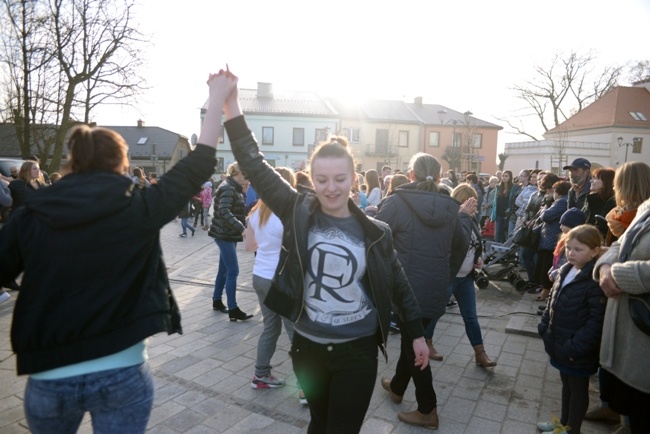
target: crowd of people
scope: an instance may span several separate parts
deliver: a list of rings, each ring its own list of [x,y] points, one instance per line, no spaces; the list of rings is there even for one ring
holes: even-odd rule
[[[484,237],[498,244],[509,244],[517,232],[529,228],[536,242],[519,246],[516,255],[528,283],[519,289],[534,294],[541,303],[539,330],[551,365],[559,371],[562,386],[560,418],[537,423],[541,432],[580,433],[583,420],[625,421],[621,428],[633,433],[650,432],[650,375],[638,361],[650,354],[650,325],[630,313],[650,290],[650,167],[642,162],[627,162],[617,169],[593,167],[585,157],[565,166],[566,179],[543,169],[501,170],[486,179],[473,172],[442,171],[440,160],[426,153],[414,154],[404,172],[385,166],[359,173],[347,139],[333,135],[316,147],[305,171],[271,167],[265,160],[239,106],[236,75],[224,70],[209,76],[209,106],[197,148],[163,176],[128,167],[127,145],[119,135],[103,128],[77,127],[69,138],[69,164],[64,173],[48,176],[34,159],[12,169],[12,179],[0,179],[0,205],[13,207],[10,219],[0,231],[0,285],[20,292],[13,315],[12,342],[20,374],[30,375],[25,394],[26,417],[32,432],[75,432],[85,412],[90,412],[95,429],[138,433],[145,430],[153,402],[152,377],[146,363],[146,338],[157,332],[181,332],[179,311],[168,283],[158,238],[160,227],[179,217],[183,239],[202,228],[215,242],[219,253],[211,309],[228,315],[229,321],[245,321],[253,317],[237,306],[238,242],[256,254],[252,276],[263,322],[251,384],[252,389],[280,388],[287,382],[273,374],[271,362],[283,326],[291,342],[290,358],[300,387],[300,402],[310,406],[309,433],[360,432],[377,380],[379,353],[387,360],[388,331],[400,332],[401,345],[393,377],[379,380],[392,402],[399,405],[412,379],[418,408],[396,415],[404,423],[431,428],[440,426],[430,362],[445,359],[434,347],[435,328],[453,297],[457,302],[476,365],[486,370],[498,365],[486,352],[477,313],[475,275],[483,266]],[[214,150],[225,127],[236,160],[219,180],[213,180]],[[601,404],[589,412],[589,377],[599,373]],[[106,394],[106,387],[129,400],[96,402],[95,396]],[[110,264],[97,258],[108,250],[118,254]],[[10,294],[0,289],[0,303]],[[52,261],[51,248],[62,259]],[[85,388],[84,397],[70,391]]]

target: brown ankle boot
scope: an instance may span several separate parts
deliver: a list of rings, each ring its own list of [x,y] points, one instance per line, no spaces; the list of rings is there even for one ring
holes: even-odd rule
[[[473,347],[475,352],[475,356],[476,364],[484,368],[497,366],[497,363],[491,360],[486,353],[484,349],[484,345],[478,345]]]
[[[424,427],[432,429],[437,429],[439,425],[439,419],[437,414],[437,410],[435,407],[429,414],[425,414],[421,413],[417,410],[409,412],[402,412],[398,413],[398,419],[403,422],[410,424]]]
[[[438,361],[442,361],[443,360],[443,356],[437,352],[437,351],[433,345],[431,339],[427,339],[425,340],[429,350],[429,358],[432,360]]]

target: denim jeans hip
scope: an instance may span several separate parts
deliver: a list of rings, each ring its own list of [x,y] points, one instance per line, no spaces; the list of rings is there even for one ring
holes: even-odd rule
[[[76,433],[86,412],[90,412],[94,434],[118,433],[131,434],[145,433],[153,403],[153,379],[149,366],[145,363],[129,367],[113,369],[82,375],[53,380],[44,380],[28,379],[25,392],[24,407],[29,427],[32,433],[39,434],[51,433],[56,434]]]

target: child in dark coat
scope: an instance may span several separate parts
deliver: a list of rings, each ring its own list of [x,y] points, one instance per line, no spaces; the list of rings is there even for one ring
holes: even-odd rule
[[[551,433],[566,434],[569,428],[572,434],[579,434],[582,422],[589,403],[588,395],[589,377],[597,372],[601,337],[606,304],[606,298],[598,283],[592,279],[593,267],[600,253],[601,239],[600,232],[592,225],[580,225],[563,234],[567,263],[560,268],[559,278],[555,280],[547,307],[543,314],[538,329],[550,358],[550,364],[559,370],[562,383],[562,409],[559,421],[538,423],[537,427],[543,432]]]

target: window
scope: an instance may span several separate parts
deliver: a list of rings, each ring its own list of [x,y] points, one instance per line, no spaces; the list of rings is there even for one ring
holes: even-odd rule
[[[473,148],[479,149],[482,148],[482,134],[474,134],[473,139]]]
[[[215,169],[215,173],[221,174],[225,173],[224,160],[224,158],[222,157],[218,157],[216,158],[217,162]]]
[[[643,138],[639,137],[635,137],[634,139],[633,137],[633,144],[632,153],[634,153],[638,154],[642,153],[642,148]]]
[[[359,142],[360,132],[359,128],[344,128],[343,131],[344,136],[347,138],[350,143],[357,143]]]
[[[438,132],[429,132],[429,146],[434,147],[439,147],[439,139],[440,133]]]
[[[142,145],[146,144],[146,143],[148,139],[148,137],[142,137],[138,140],[137,145]]]
[[[315,142],[313,143],[317,144],[323,142],[327,140],[328,132],[329,128],[317,129],[319,128],[315,129]]]
[[[273,145],[274,141],[274,128],[272,127],[262,127],[262,144],[265,145]]]
[[[293,128],[293,146],[304,146],[305,142],[304,141],[304,132],[305,132],[304,128]]]
[[[639,121],[647,121],[647,119],[645,115],[641,112],[629,112],[629,113],[633,118],[634,120]]]
[[[409,135],[408,131],[399,131],[398,142],[398,146],[401,147],[408,147],[409,143],[408,144]]]
[[[388,149],[388,129],[376,129],[375,148],[375,152],[378,153],[385,154]]]

